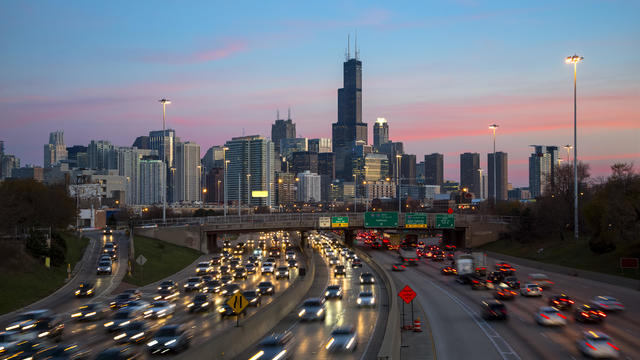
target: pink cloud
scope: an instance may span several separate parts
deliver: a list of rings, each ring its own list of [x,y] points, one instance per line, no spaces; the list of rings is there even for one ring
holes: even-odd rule
[[[204,47],[204,48],[189,52],[173,53],[169,52],[163,53],[153,53],[145,55],[139,57],[139,59],[145,62],[160,63],[164,63],[176,65],[204,63],[223,59],[244,51],[248,48],[246,41],[240,40],[235,40],[233,41],[227,41],[223,44],[214,46],[210,45]]]

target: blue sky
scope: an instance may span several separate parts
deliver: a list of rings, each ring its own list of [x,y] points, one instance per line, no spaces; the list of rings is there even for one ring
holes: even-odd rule
[[[241,133],[268,135],[278,107],[283,114],[290,107],[300,135],[310,137],[330,137],[331,123],[336,121],[337,90],[340,86],[347,34],[357,35],[363,64],[363,119],[370,124],[380,115],[389,119],[391,139],[404,142],[407,151],[421,157],[426,153],[444,152],[447,178],[458,180],[458,154],[467,151],[481,152],[483,167],[492,142],[487,124],[499,123],[498,148],[509,153],[509,178],[517,186],[527,185],[527,160],[530,144],[564,145],[572,142],[572,69],[561,60],[576,52],[586,58],[579,66],[579,156],[591,164],[594,175],[606,175],[608,166],[615,161],[632,161],[640,159],[640,77],[636,68],[640,61],[639,1],[505,2],[507,1],[469,1],[363,2],[191,2],[114,1],[110,2],[52,1],[5,1],[0,3],[0,140],[4,140],[6,151],[20,157],[23,163],[42,164],[42,148],[51,130],[64,129],[66,144],[86,144],[92,139],[108,139],[118,145],[130,146],[134,139],[161,125],[161,108],[156,99],[172,98],[167,120],[182,139],[199,142],[203,151]]]

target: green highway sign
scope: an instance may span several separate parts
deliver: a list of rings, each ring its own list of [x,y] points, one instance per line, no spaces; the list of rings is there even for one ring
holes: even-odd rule
[[[453,214],[436,214],[436,228],[439,229],[446,229],[455,228],[455,219]]]
[[[364,224],[365,228],[381,228],[398,227],[398,213],[394,212],[366,212],[365,215]]]
[[[348,227],[349,225],[349,218],[346,216],[340,216],[338,217],[332,217],[331,220],[331,227],[334,228]]]
[[[425,213],[406,213],[405,216],[405,228],[427,228],[427,214]]]

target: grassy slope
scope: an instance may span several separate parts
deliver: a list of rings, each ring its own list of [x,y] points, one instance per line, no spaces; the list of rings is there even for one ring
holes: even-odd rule
[[[139,255],[143,255],[147,260],[143,267],[134,262],[134,266],[132,276],[126,276],[124,280],[125,282],[139,286],[145,285],[159,280],[169,276],[183,269],[197,259],[202,253],[192,249],[171,244],[163,241],[139,236],[134,237],[135,255],[136,259]]]

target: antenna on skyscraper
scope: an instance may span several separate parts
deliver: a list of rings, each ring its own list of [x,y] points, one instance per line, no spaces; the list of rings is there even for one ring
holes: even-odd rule
[[[276,120],[280,120],[279,113],[279,109],[277,109],[277,116]]]
[[[354,48],[355,54],[355,59],[358,60],[359,54],[359,50],[357,44],[357,31],[356,29],[355,36],[355,42],[354,46],[355,50]]]
[[[288,111],[288,120],[291,120],[291,109],[289,106]]]
[[[350,58],[350,34],[348,34],[348,42],[347,51],[346,60],[348,61]]]

